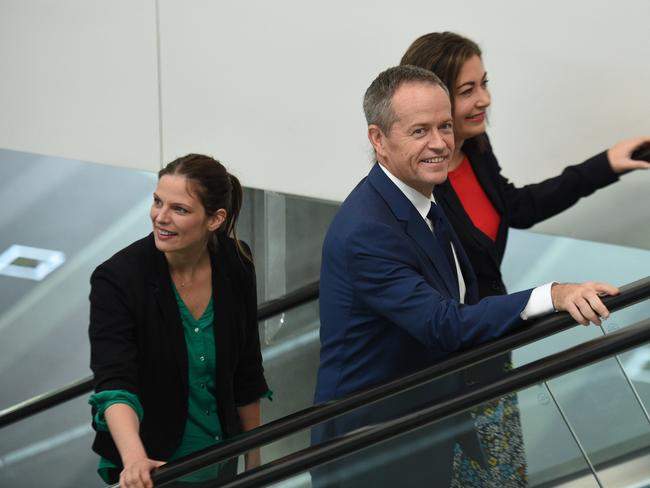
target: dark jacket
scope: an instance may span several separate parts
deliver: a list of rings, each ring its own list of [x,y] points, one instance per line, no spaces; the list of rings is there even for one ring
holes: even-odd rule
[[[501,217],[496,241],[493,241],[474,226],[449,181],[435,187],[434,192],[436,200],[443,208],[459,238],[477,276],[480,297],[502,294],[506,293],[500,269],[506,246],[509,227],[526,229],[569,208],[581,198],[589,195],[598,189],[617,181],[618,177],[611,168],[605,151],[580,164],[566,167],[561,174],[538,183],[517,188],[502,175],[500,167],[487,138],[482,146],[474,137],[464,143],[463,148],[481,186]]]
[[[144,415],[140,428],[140,435],[149,457],[166,461],[177,448],[182,438],[187,417],[188,399],[188,375],[187,352],[180,315],[173,291],[171,278],[164,254],[157,250],[151,234],[120,251],[98,267],[91,276],[90,315],[91,368],[94,374],[96,391],[123,389],[136,394],[143,405]],[[221,236],[215,250],[211,251],[214,324],[217,363],[216,382],[218,412],[225,438],[235,435],[242,431],[236,407],[258,400],[268,390],[263,374],[258,331],[255,275],[253,266],[238,255],[233,239]],[[109,432],[97,432],[93,447],[94,451],[121,467],[121,460]]]
[[[321,349],[315,401],[322,402],[343,397],[371,386],[391,380],[436,363],[454,353],[494,339],[524,324],[519,315],[529,299],[530,290],[502,297],[492,297],[477,303],[477,287],[469,262],[454,234],[452,238],[467,287],[464,306],[459,303],[458,285],[442,249],[437,246],[432,232],[410,201],[376,164],[365,179],[353,190],[339,209],[327,232],[323,247],[320,288]]]
[[[457,352],[491,340],[524,325],[520,315],[530,296],[530,290],[506,296],[490,297],[477,303],[478,291],[470,264],[456,236],[451,237],[466,284],[465,305],[459,303],[458,283],[443,250],[436,243],[433,233],[415,207],[376,163],[366,178],[360,182],[342,204],[328,230],[323,246],[320,288],[321,350],[315,397],[315,403],[337,399],[430,366]],[[431,429],[422,429],[424,436],[409,437],[408,449],[390,442],[364,452],[364,459],[382,460],[370,469],[360,469],[358,457],[351,456],[312,471],[312,486],[449,486],[455,442],[461,442],[465,453],[478,460],[483,457],[469,414],[460,414]],[[359,409],[312,428],[312,443],[316,444],[364,426],[394,419],[458,392],[465,386],[463,374],[451,374],[381,403]]]

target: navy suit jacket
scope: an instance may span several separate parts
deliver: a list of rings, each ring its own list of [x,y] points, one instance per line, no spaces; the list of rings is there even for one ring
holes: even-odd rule
[[[489,297],[479,301],[475,276],[460,243],[454,234],[452,239],[467,287],[466,304],[459,303],[457,283],[426,222],[399,188],[387,177],[376,163],[366,178],[362,180],[343,203],[330,226],[324,242],[320,285],[321,351],[315,398],[316,402],[336,399],[429,366],[453,353],[499,337],[509,330],[523,324],[520,315],[530,297],[530,290],[505,296]]]

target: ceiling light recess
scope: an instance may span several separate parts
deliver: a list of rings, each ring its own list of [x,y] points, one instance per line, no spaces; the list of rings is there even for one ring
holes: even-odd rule
[[[41,281],[49,274],[65,262],[65,255],[63,252],[20,245],[12,245],[0,255],[0,275],[22,278],[37,281]]]

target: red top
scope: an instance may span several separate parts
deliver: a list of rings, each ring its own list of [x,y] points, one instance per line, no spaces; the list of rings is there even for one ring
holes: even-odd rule
[[[494,241],[496,241],[500,220],[500,216],[485,193],[479,182],[466,155],[460,165],[453,171],[449,172],[448,177],[452,186],[459,198],[463,207],[475,226]]]

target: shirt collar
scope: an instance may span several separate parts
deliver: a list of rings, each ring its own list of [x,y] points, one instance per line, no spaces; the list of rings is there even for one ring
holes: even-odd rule
[[[428,219],[428,215],[431,207],[431,202],[435,202],[433,195],[428,198],[399,179],[380,163],[378,163],[380,167],[386,175],[400,190],[414,206],[418,212],[427,223]]]

